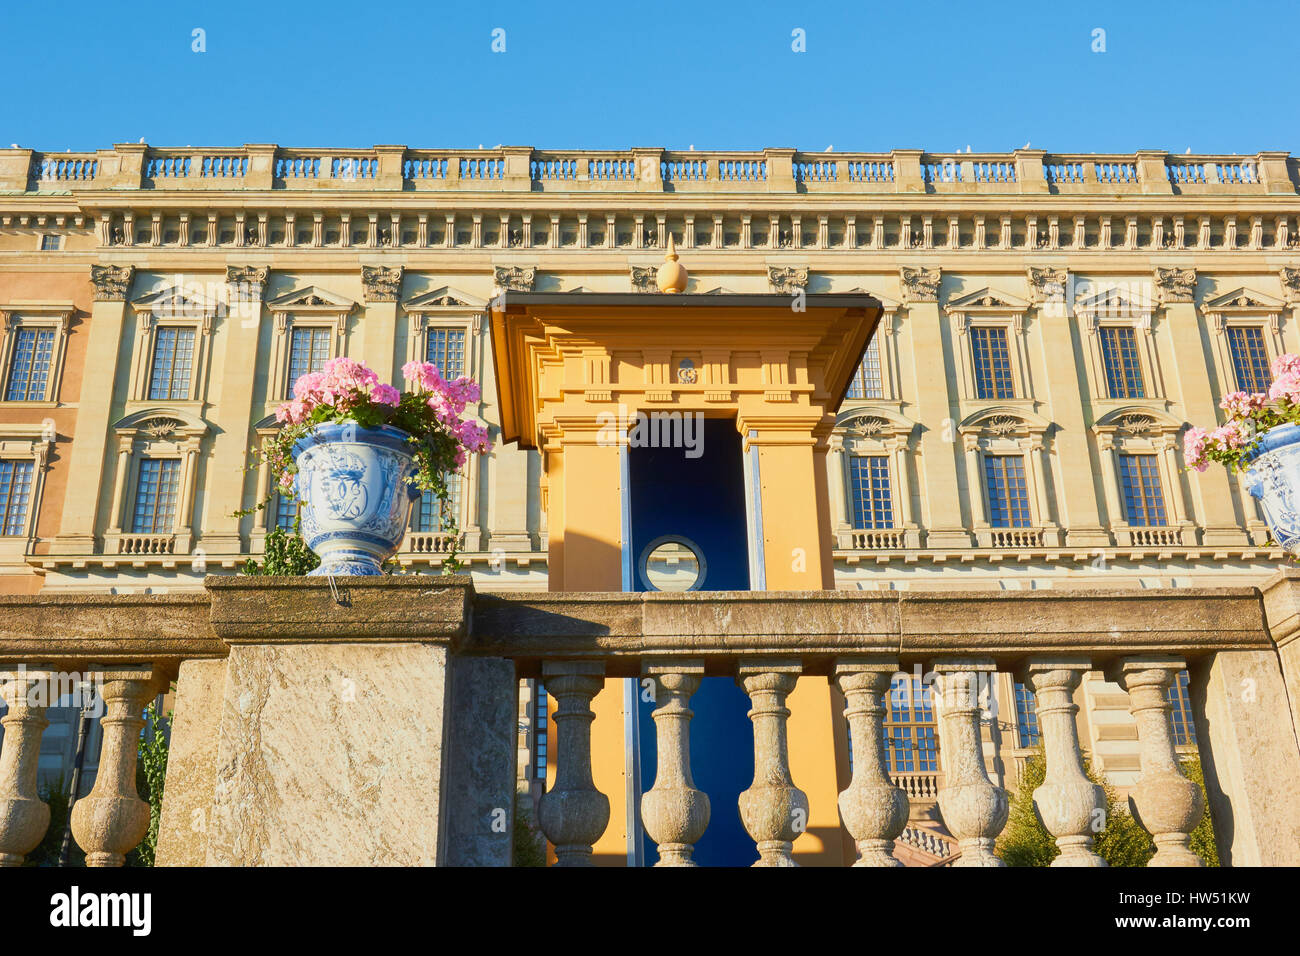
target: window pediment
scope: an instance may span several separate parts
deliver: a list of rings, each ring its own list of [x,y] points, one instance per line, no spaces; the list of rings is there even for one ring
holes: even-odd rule
[[[1095,331],[1098,322],[1112,320],[1136,322],[1144,328],[1150,328],[1151,318],[1155,305],[1150,299],[1135,290],[1112,286],[1076,300],[1074,306],[1076,316],[1086,321],[1089,331]]]
[[[449,286],[443,286],[410,299],[402,305],[403,311],[410,313],[465,312],[480,312],[486,309],[488,302]]]
[[[986,287],[951,300],[944,307],[949,314],[963,313],[973,316],[984,314],[1001,315],[1010,315],[1025,312],[1032,304],[1020,297]]]
[[[914,422],[891,409],[859,406],[844,414],[836,421],[836,428],[841,430],[848,436],[880,439],[910,435],[915,426]]]
[[[1000,406],[980,410],[971,414],[958,427],[958,433],[965,436],[1007,437],[1011,436],[1042,435],[1050,426],[1050,422],[1035,414],[1019,408]]]
[[[113,427],[117,435],[125,437],[138,437],[152,440],[177,441],[202,437],[210,430],[206,422],[186,411],[168,408],[152,408],[133,413],[119,420]]]
[[[1127,406],[1109,411],[1095,423],[1092,429],[1095,434],[1111,436],[1112,438],[1143,437],[1151,438],[1167,435],[1176,435],[1184,424],[1160,409],[1140,406]]]
[[[318,313],[326,315],[346,315],[351,313],[357,305],[355,301],[336,293],[312,285],[294,290],[269,301],[266,306],[273,312]]]
[[[1222,332],[1225,321],[1235,318],[1252,318],[1267,319],[1273,331],[1277,331],[1281,315],[1286,308],[1286,304],[1283,300],[1243,287],[1235,289],[1202,302],[1201,311],[1211,318],[1216,331]]]
[[[187,318],[210,321],[218,310],[219,304],[195,289],[178,286],[170,286],[133,300],[131,306],[137,314],[143,316],[151,316],[155,319]]]

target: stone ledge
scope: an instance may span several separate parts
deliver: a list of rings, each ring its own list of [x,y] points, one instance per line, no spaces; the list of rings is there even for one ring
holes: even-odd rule
[[[299,577],[210,576],[204,580],[211,599],[210,619],[212,631],[227,644],[403,642],[455,645],[467,634],[473,585],[467,576],[390,575],[373,577],[345,576],[332,579]]]

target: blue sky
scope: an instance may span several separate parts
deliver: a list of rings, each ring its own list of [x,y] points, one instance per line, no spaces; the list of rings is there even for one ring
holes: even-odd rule
[[[733,148],[792,146],[806,150],[1009,150],[1026,144],[1058,151],[1127,152],[1140,147],[1211,152],[1300,151],[1300,102],[1295,83],[1300,4],[1292,0],[1073,2],[948,2],[757,3],[664,1],[403,3],[314,1],[28,2],[5,0],[0,11],[0,58],[7,84],[0,106],[0,142],[49,150],[86,149],[141,139],[158,146],[226,146],[258,141],[298,146],[469,146]],[[205,30],[206,53],[191,51],[195,28]],[[492,52],[493,29],[505,30],[505,53]],[[794,29],[805,30],[806,52],[792,51]],[[1105,30],[1105,53],[1093,52],[1095,29]]]

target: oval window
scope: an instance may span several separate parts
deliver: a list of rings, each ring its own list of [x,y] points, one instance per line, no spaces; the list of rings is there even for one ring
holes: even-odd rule
[[[649,544],[643,553],[640,569],[641,582],[650,590],[678,592],[698,589],[703,583],[706,571],[706,564],[697,546],[684,537],[669,536],[657,539]]]

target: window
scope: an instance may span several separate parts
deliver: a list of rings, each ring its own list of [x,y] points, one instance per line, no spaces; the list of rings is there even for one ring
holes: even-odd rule
[[[1189,673],[1184,670],[1178,674],[1165,693],[1171,706],[1170,717],[1171,731],[1175,746],[1196,746],[1197,740],[1191,709],[1189,689]]]
[[[1016,682],[1014,686],[1017,726],[1017,739],[1019,748],[1029,748],[1037,746],[1041,742],[1037,714],[1036,694],[1024,684]]]
[[[56,330],[47,328],[17,328],[15,334],[8,381],[5,392],[5,401],[42,401],[46,399],[55,343]]]
[[[1230,354],[1238,390],[1250,392],[1267,392],[1272,382],[1269,360],[1264,340],[1263,328],[1256,326],[1230,326],[1226,329]]]
[[[26,535],[29,504],[31,498],[34,469],[34,461],[0,460],[0,535],[11,536]]]
[[[895,678],[885,702],[886,712],[883,724],[887,767],[890,774],[913,773],[937,773],[938,767],[936,729],[931,688],[919,679],[900,676]]]
[[[289,366],[286,393],[291,395],[293,386],[297,379],[309,373],[322,371],[324,364],[330,357],[332,330],[327,328],[300,327],[291,329]]]
[[[535,681],[536,694],[534,704],[534,748],[532,777],[544,782],[547,774],[548,740],[548,696],[542,681]]]
[[[156,333],[153,363],[148,394],[149,400],[185,400],[189,398],[195,339],[195,329],[180,327],[160,327]]]
[[[878,340],[873,339],[866,350],[850,385],[848,397],[858,399],[876,399],[883,398],[883,390]]]
[[[884,456],[855,456],[850,458],[850,476],[854,527],[858,529],[888,529],[893,527],[893,512],[888,459]]]
[[[299,502],[296,498],[282,494],[277,494],[276,500],[275,527],[290,532],[294,530],[295,525],[298,515]]]
[[[160,534],[173,533],[181,462],[177,459],[144,459],[140,463],[131,533]]]
[[[1012,370],[1005,328],[976,326],[971,328],[972,351],[976,383],[976,397],[981,399],[1014,397]]]
[[[990,525],[1000,528],[1032,526],[1023,457],[1018,455],[1004,456],[991,456],[984,457],[984,468],[990,515]]]
[[[431,328],[427,330],[426,353],[426,361],[437,366],[444,379],[451,380],[465,375],[465,346],[466,334],[464,329]]]
[[[417,532],[440,532],[451,529],[445,526],[439,500],[430,491],[423,491],[417,504],[413,530]],[[452,517],[458,520],[460,512],[462,480],[460,474],[452,474],[447,476],[448,489],[450,493],[447,509]]]
[[[41,237],[41,251],[58,251],[61,247],[61,236],[48,234]]]
[[[1102,326],[1098,331],[1108,398],[1144,398],[1144,386],[1134,328],[1126,326]]]
[[[1167,524],[1166,514],[1156,456],[1149,454],[1128,454],[1119,456],[1120,475],[1127,519],[1130,525],[1141,527],[1161,527]]]

